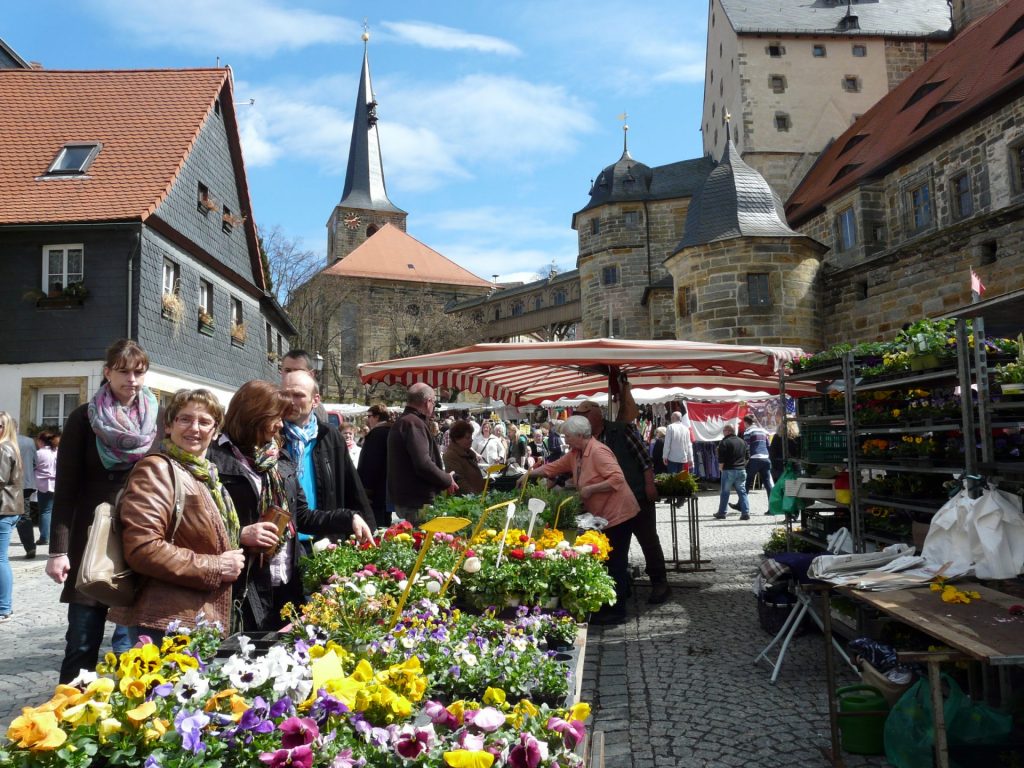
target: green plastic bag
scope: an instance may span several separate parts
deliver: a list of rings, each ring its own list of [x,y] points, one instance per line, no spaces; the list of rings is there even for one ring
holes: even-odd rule
[[[895,768],[933,768],[934,732],[930,686],[927,678],[923,678],[907,690],[892,709],[885,723],[884,738],[886,759]],[[982,703],[973,702],[950,676],[942,674],[948,690],[943,706],[948,745],[997,745],[1006,740],[1012,729],[1012,716]],[[950,765],[954,767],[958,764],[951,760]]]
[[[774,485],[769,496],[769,504],[768,515],[794,515],[799,513],[805,504],[802,500],[785,494],[786,481],[794,479],[798,476],[794,467],[791,463],[787,463],[786,467]]]

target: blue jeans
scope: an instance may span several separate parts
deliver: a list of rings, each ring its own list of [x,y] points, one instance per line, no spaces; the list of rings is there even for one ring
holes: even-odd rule
[[[40,541],[44,543],[48,542],[52,510],[53,506],[54,496],[54,492],[37,492],[37,503],[39,514]]]
[[[13,572],[10,565],[8,552],[11,539],[20,518],[19,515],[0,516],[0,616],[12,614],[13,582]]]
[[[677,474],[683,471],[686,464],[682,462],[666,461],[668,472],[672,474]]]
[[[717,515],[722,516],[727,514],[727,507],[731,491],[734,487],[739,497],[740,513],[742,517],[749,516],[749,506],[746,488],[746,469],[723,469],[721,477],[720,506]]]
[[[74,603],[68,605],[68,625],[65,654],[59,674],[59,682],[65,684],[76,678],[82,669],[94,671],[98,661],[104,635],[108,607],[101,605],[91,606]],[[127,628],[116,624],[111,641],[114,652],[119,655],[130,649],[132,645]]]
[[[748,493],[752,490],[755,478],[760,475],[762,486],[769,495],[774,484],[771,474],[771,463],[770,459],[764,458],[752,458],[748,460],[747,471],[746,489]]]

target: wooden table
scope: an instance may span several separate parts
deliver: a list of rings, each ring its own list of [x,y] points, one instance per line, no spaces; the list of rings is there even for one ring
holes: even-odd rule
[[[901,660],[925,663],[928,669],[935,729],[935,764],[941,768],[948,768],[949,763],[939,668],[940,662],[968,658],[1002,668],[1002,674],[1009,665],[1024,665],[1024,616],[1011,616],[1009,607],[1021,603],[1021,599],[971,582],[959,582],[955,585],[962,591],[977,591],[981,597],[967,604],[945,603],[938,592],[933,592],[928,587],[882,592],[861,591],[848,587],[836,588],[839,593],[859,601],[937,639],[960,653],[899,654]]]

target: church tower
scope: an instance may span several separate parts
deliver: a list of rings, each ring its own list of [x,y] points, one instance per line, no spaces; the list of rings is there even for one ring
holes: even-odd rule
[[[387,195],[377,123],[377,103],[372,88],[368,58],[369,33],[365,30],[362,36],[364,44],[364,54],[355,109],[345,183],[341,200],[335,207],[327,223],[328,235],[327,262],[328,266],[345,257],[389,222],[405,232],[407,213],[393,204]]]

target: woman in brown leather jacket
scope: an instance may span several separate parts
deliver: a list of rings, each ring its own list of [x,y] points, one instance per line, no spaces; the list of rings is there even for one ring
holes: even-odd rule
[[[238,579],[244,565],[239,520],[231,499],[220,483],[216,469],[206,458],[206,453],[223,420],[224,411],[212,393],[204,389],[177,391],[166,411],[165,422],[168,437],[161,443],[161,454],[148,456],[137,463],[130,475],[119,506],[126,563],[142,578],[133,606],[109,609],[111,619],[128,627],[133,640],[143,633],[158,641],[173,620],[192,628],[201,612],[209,622],[219,622],[226,632],[230,622],[232,583]],[[180,482],[182,509],[180,520],[176,519],[175,474]]]

